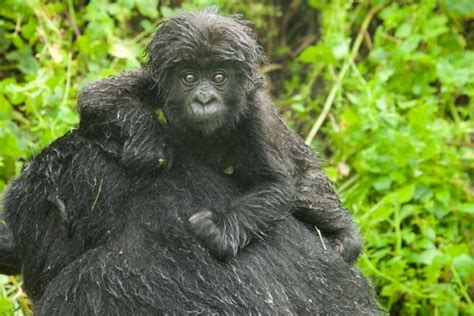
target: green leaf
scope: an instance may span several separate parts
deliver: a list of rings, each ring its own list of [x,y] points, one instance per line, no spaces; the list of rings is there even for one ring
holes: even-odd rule
[[[474,2],[471,0],[442,0],[441,2],[445,4],[449,12],[455,13],[460,15],[464,17],[468,17],[474,15]]]
[[[0,120],[7,120],[11,119],[13,111],[13,110],[10,104],[6,98],[2,95],[0,93]]]
[[[387,176],[383,176],[375,179],[372,184],[374,188],[378,191],[383,191],[388,190],[391,186],[392,182],[391,178]]]
[[[331,63],[331,64],[335,62],[335,58],[333,58],[333,54],[332,53],[329,49],[328,47],[321,45],[317,45],[313,46],[310,46],[306,48],[302,51],[298,57],[298,61],[299,60],[306,63]]]
[[[421,36],[417,35],[415,35],[413,36],[408,38],[402,42],[399,48],[401,52],[406,55],[411,53],[417,49],[421,40]]]
[[[429,249],[422,252],[422,253],[414,257],[416,258],[415,261],[426,265],[430,265],[437,256],[441,256],[443,254],[437,249]]]
[[[39,67],[39,63],[32,55],[32,49],[28,46],[24,46],[20,49],[7,54],[6,58],[11,61],[16,61],[18,64],[17,68],[25,74],[34,74],[38,71]]]
[[[148,17],[152,19],[156,19],[158,16],[158,0],[135,0],[135,2],[139,11],[143,16]]]
[[[14,315],[14,310],[12,302],[8,299],[4,298],[0,298],[0,315],[11,316],[9,315]]]
[[[233,166],[229,166],[224,169],[224,173],[228,175],[232,175],[234,172],[234,168]]]
[[[119,40],[115,40],[109,51],[110,54],[115,57],[125,59],[131,59],[136,58],[137,55],[133,48],[133,45],[130,45],[130,43],[123,42]]]
[[[410,185],[405,186],[400,189],[396,191],[396,198],[399,203],[404,203],[408,202],[413,198],[415,190],[415,186],[414,184],[410,184]]]
[[[406,38],[411,34],[412,30],[412,24],[404,23],[397,28],[395,35],[396,37],[405,38]]]
[[[474,202],[470,203],[460,203],[458,207],[458,211],[462,213],[464,213],[474,215]]]
[[[453,265],[454,267],[461,277],[466,277],[470,276],[474,277],[474,257],[467,254],[462,254],[454,259],[453,261]]]

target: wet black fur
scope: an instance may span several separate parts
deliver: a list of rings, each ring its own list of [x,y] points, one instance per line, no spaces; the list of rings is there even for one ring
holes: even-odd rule
[[[144,169],[148,172],[156,167],[158,158],[168,158],[156,147],[163,143],[163,139],[150,132],[157,129],[158,124],[154,111],[160,105],[172,131],[172,138],[180,140],[188,149],[186,153],[197,156],[214,170],[222,172],[230,165],[234,168],[233,179],[244,189],[241,195],[226,207],[226,211],[213,209],[203,211],[191,220],[192,228],[200,240],[220,259],[234,255],[252,240],[264,237],[274,227],[275,223],[292,214],[312,227],[317,226],[341,254],[347,262],[353,262],[359,255],[361,248],[361,239],[351,217],[344,208],[311,149],[282,122],[264,86],[260,65],[264,59],[261,49],[245,22],[236,17],[224,17],[211,10],[180,14],[163,23],[147,48],[149,59],[144,68],[118,77],[108,78],[90,85],[82,92],[79,102],[79,110],[81,117],[80,128],[90,139],[114,139],[123,146],[116,151],[125,165],[132,166],[131,170]],[[228,109],[224,116],[225,123],[217,128],[196,127],[186,119],[183,110],[186,98],[178,89],[177,68],[184,64],[206,69],[218,64],[225,64],[237,70],[238,79],[231,90],[223,94]]]
[[[260,79],[256,56],[245,52],[235,53],[238,58],[243,57],[247,79],[238,89],[245,91],[245,109],[227,130],[211,136],[188,131],[170,118],[168,128],[159,124],[152,105],[165,97],[167,85],[159,75],[167,72],[153,73],[152,56],[147,68],[120,77],[110,78],[86,88],[80,99],[81,122],[79,128],[56,141],[37,156],[16,180],[12,181],[5,195],[5,211],[22,263],[25,289],[33,301],[35,315],[138,315],[183,314],[344,315],[377,314],[378,310],[370,287],[360,273],[343,260],[330,246],[337,236],[355,229],[309,148],[282,123],[263,88],[249,83]],[[210,232],[240,239],[230,240],[232,247],[248,245],[237,254],[222,262],[209,255],[208,250],[230,241],[206,235]],[[180,19],[204,22],[210,12],[185,14],[162,25],[161,32]],[[331,239],[321,239],[303,223],[289,215],[293,211],[307,223],[316,223]],[[230,156],[235,168],[234,174],[228,175],[222,170],[228,163],[213,159],[215,155],[224,158]],[[159,158],[170,158],[170,152],[174,157],[168,171],[155,167]],[[255,201],[238,213],[228,209],[239,201],[244,205],[249,198]],[[149,49],[151,56],[159,34],[159,30]],[[200,226],[188,221],[197,214]],[[237,19],[232,24],[247,30]],[[245,45],[256,46],[244,38]],[[231,154],[221,156],[223,148]],[[170,113],[164,102],[163,111]],[[354,258],[356,253],[345,257]]]
[[[0,273],[8,275],[16,275],[21,273],[21,263],[18,252],[15,246],[13,241],[13,237],[9,228],[3,219],[0,222]]]
[[[18,251],[23,261],[24,286],[33,302],[35,315],[141,315],[182,314],[257,315],[350,315],[377,314],[378,310],[370,287],[357,270],[351,267],[334,251],[324,249],[322,241],[295,218],[288,217],[278,222],[265,241],[258,241],[249,245],[235,257],[223,262],[215,260],[196,240],[188,228],[188,218],[200,210],[207,208],[221,212],[243,192],[233,180],[200,162],[178,144],[171,144],[176,157],[170,172],[151,174],[147,176],[130,174],[116,158],[105,151],[100,144],[83,137],[75,131],[56,141],[36,157],[17,179],[10,184],[5,199],[8,223],[13,231]]]

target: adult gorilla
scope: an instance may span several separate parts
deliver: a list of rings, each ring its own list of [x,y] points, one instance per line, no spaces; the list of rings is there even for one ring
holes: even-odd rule
[[[135,315],[172,314],[269,314],[347,315],[379,313],[371,289],[357,270],[352,268],[332,249],[325,250],[320,239],[295,218],[289,217],[279,222],[266,240],[252,242],[238,256],[228,259],[225,263],[216,260],[197,242],[187,226],[187,218],[204,208],[221,210],[242,193],[233,180],[186,154],[187,149],[171,142],[176,158],[170,172],[133,176],[113,157],[102,149],[102,143],[95,143],[81,136],[75,131],[56,141],[37,156],[21,175],[10,185],[6,198],[7,214],[23,264],[25,288],[33,301],[35,315]]]

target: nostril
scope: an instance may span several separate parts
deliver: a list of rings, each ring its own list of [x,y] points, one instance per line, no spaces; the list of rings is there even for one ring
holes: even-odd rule
[[[215,97],[210,93],[200,93],[196,96],[195,100],[199,103],[204,106],[210,104],[213,100],[214,102]]]

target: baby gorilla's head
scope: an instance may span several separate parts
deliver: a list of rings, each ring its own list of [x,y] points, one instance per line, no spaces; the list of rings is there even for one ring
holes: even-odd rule
[[[233,129],[249,112],[248,101],[262,84],[260,65],[264,60],[261,48],[257,43],[251,30],[245,22],[236,17],[223,17],[213,9],[180,14],[164,22],[157,31],[147,49],[149,58],[146,68],[156,82],[164,113],[169,123],[173,128],[188,132],[197,132],[206,135]]]

